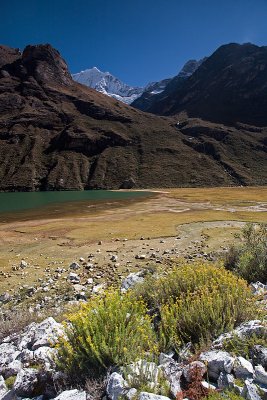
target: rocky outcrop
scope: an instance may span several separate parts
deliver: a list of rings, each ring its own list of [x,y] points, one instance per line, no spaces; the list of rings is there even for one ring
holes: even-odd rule
[[[164,92],[154,97],[153,102],[150,106],[146,108],[146,111],[161,115],[176,115],[182,112],[186,112],[189,117],[196,117],[215,122],[219,122],[232,125],[240,122],[258,126],[267,126],[267,120],[266,112],[267,104],[266,88],[267,76],[267,46],[259,47],[255,45],[248,43],[242,45],[231,43],[220,47],[209,57],[205,60],[199,68],[187,79],[183,81],[177,77],[172,80],[166,88]]]

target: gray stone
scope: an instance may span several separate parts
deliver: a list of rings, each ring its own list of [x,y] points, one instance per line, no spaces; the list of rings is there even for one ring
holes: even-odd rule
[[[141,392],[138,398],[138,400],[170,400],[170,398],[165,396],[158,395],[151,393],[145,392]]]
[[[199,371],[201,371],[201,377],[203,377],[207,371],[205,364],[199,361],[194,361],[187,365],[183,370],[183,374],[187,382],[191,382],[192,380],[192,374],[196,369]]]
[[[29,325],[24,333],[21,337],[21,340],[18,346],[20,350],[26,349],[35,350],[40,347],[46,346],[49,347],[55,344],[60,336],[62,336],[64,333],[62,325],[56,322],[51,316],[46,319],[39,324],[33,323]]]
[[[248,379],[253,378],[254,372],[253,366],[252,365],[249,361],[244,358],[240,356],[241,357],[237,357],[234,363],[234,373],[237,379]]]
[[[1,369],[6,366],[10,363],[15,360],[19,353],[19,352],[15,346],[13,344],[9,343],[2,343],[0,346],[0,372],[1,374]]]
[[[34,369],[30,368],[26,369],[21,369],[17,375],[16,379],[14,383],[13,389],[17,396],[24,397],[33,397],[38,386],[38,371]]]
[[[17,360],[15,360],[10,363],[9,363],[7,367],[4,368],[3,374],[5,378],[6,379],[11,376],[13,376],[17,375],[20,370],[22,369],[22,365],[21,361]]]
[[[267,334],[267,327],[263,324],[261,320],[252,320],[242,324],[232,331],[221,335],[212,343],[212,348],[215,349],[221,349],[223,346],[225,341],[231,339],[236,336],[242,339],[245,338],[249,338],[253,335],[259,336],[260,335]]]
[[[77,284],[75,283],[80,283],[80,278],[78,274],[71,272],[69,273],[69,277],[68,277],[71,283]]]
[[[26,261],[25,260],[21,260],[20,267],[21,269],[25,269],[28,265]]]
[[[267,292],[267,285],[264,284],[260,282],[255,282],[257,283],[252,283],[251,282],[250,287],[254,295],[259,295],[263,294]]]
[[[260,345],[254,345],[251,351],[251,357],[254,365],[256,364],[258,365],[262,365],[266,370],[267,368],[267,348]]]
[[[241,394],[242,396],[243,397],[248,400],[261,400],[261,396],[260,395],[257,386],[250,381],[248,380],[246,380]]]
[[[201,354],[199,358],[203,363],[207,364],[208,370],[208,375],[210,379],[217,381],[218,377],[219,379],[220,372],[224,372],[231,373],[234,365],[234,361],[235,359],[228,353],[223,351],[219,351],[213,350],[215,351],[210,351],[202,353]]]
[[[86,400],[86,392],[84,391],[80,391],[76,389],[71,389],[73,390],[67,390],[63,392],[54,399],[55,400]]]
[[[115,372],[110,375],[110,376],[108,380],[107,389],[106,389],[108,397],[111,400],[117,400],[126,393],[129,389],[127,382],[124,379],[121,375]]]
[[[255,373],[254,380],[259,383],[262,384],[267,385],[267,373],[264,368],[260,365],[256,366],[255,367]]]
[[[0,397],[1,400],[17,400],[19,399],[15,393],[13,389],[9,390],[5,395],[4,393],[3,397]]]
[[[138,361],[131,364],[127,366],[127,376],[124,376],[127,380],[130,387],[133,386],[131,380],[135,377],[141,376],[143,380],[144,379],[151,390],[155,388],[158,385],[159,381],[159,377],[162,372],[160,368],[153,362],[149,362],[145,360],[138,360]]]
[[[140,271],[136,273],[130,273],[122,282],[121,287],[121,291],[125,292],[126,291],[134,286],[139,283],[142,283],[144,280],[144,271]]]
[[[235,379],[234,380],[234,376],[225,372],[221,372],[218,379],[217,384],[218,384],[218,388],[221,389],[233,388]]]
[[[131,400],[136,398],[137,392],[137,390],[135,388],[131,388],[125,395],[125,397],[127,400]]]
[[[2,398],[8,391],[8,389],[5,383],[5,381],[2,375],[0,375],[0,399],[2,399]]]
[[[34,357],[34,359],[37,363],[41,363],[46,369],[47,370],[53,369],[55,365],[54,358],[55,360],[55,355],[57,354],[57,350],[54,348],[52,348],[45,346],[37,348],[33,353]]]
[[[181,379],[183,372],[183,370],[181,366],[173,360],[170,360],[160,366],[163,372],[164,376],[169,383],[170,385],[170,391],[173,396],[176,397],[176,394],[181,391]]]
[[[69,268],[73,270],[77,270],[80,269],[80,265],[76,262],[74,262],[70,264]]]

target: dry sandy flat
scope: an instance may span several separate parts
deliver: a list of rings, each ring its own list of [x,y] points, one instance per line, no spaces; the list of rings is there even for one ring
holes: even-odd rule
[[[173,189],[156,192],[152,196],[134,201],[114,202],[92,207],[83,203],[80,209],[78,203],[72,212],[62,204],[58,212],[20,214],[17,219],[14,214],[10,222],[0,223],[0,272],[1,292],[6,290],[15,291],[23,284],[36,284],[40,277],[44,279],[59,266],[67,268],[72,261],[78,261],[80,257],[95,264],[95,268],[91,275],[97,282],[116,277],[120,278],[130,272],[163,259],[174,259],[192,254],[197,257],[199,253],[209,253],[214,250],[224,250],[234,239],[245,221],[267,222],[267,187],[256,188],[221,188],[199,189]],[[23,259],[30,265],[27,269],[14,271]],[[116,262],[111,261],[112,254],[118,257]],[[137,259],[140,254],[145,259]]]

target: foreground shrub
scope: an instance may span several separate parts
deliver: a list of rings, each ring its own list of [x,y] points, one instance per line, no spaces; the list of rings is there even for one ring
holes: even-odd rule
[[[242,244],[238,246],[232,246],[225,258],[225,267],[230,270],[233,271],[245,279],[249,282],[253,282],[260,281],[266,284],[267,280],[267,224],[255,224],[249,223],[243,228],[241,236],[242,240]]]
[[[146,309],[145,305],[141,300],[133,299],[127,294],[122,297],[119,292],[109,292],[102,298],[97,298],[93,299],[87,304],[83,306],[79,312],[69,316],[71,326],[66,330],[67,338],[61,339],[57,363],[60,368],[77,377],[82,373],[86,373],[92,376],[104,371],[109,367],[113,365],[122,365],[134,361],[147,351],[156,352],[155,337],[150,318],[146,313]]]
[[[165,351],[174,348],[177,352],[184,343],[191,341],[196,344],[206,342],[225,331],[230,330],[244,321],[255,317],[257,313],[254,299],[245,281],[223,268],[218,268],[208,264],[199,264],[195,265],[186,265],[177,268],[165,276],[158,279],[151,278],[137,289],[137,294],[142,297],[151,306],[159,312],[159,334],[161,350]]]

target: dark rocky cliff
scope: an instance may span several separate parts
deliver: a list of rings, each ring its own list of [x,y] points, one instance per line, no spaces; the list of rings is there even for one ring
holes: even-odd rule
[[[49,45],[28,46],[21,52],[0,45],[0,190],[41,190],[99,188],[146,187],[198,186],[267,184],[266,147],[266,129],[237,124],[230,128],[221,124],[211,123],[200,119],[180,118],[181,124],[177,126],[177,117],[160,117],[142,112],[72,81],[66,64],[58,52]]]

